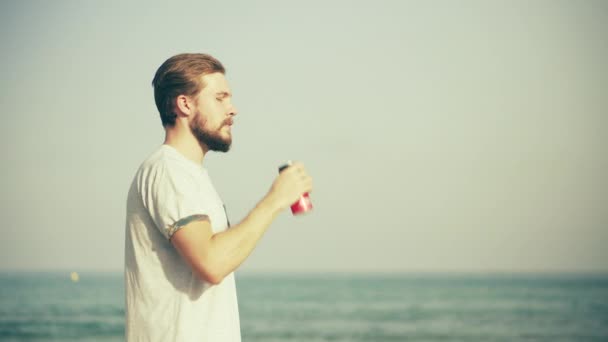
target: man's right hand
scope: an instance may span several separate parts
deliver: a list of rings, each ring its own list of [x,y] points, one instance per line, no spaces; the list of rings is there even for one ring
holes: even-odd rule
[[[309,176],[302,163],[296,162],[291,165],[279,173],[265,198],[271,202],[277,209],[281,211],[289,207],[299,199],[302,194],[312,191],[312,178]]]

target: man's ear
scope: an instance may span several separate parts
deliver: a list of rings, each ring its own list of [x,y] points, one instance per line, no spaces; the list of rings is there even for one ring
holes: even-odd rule
[[[175,106],[177,110],[176,113],[178,116],[191,116],[193,113],[193,108],[194,110],[193,104],[187,96],[183,95],[178,95],[175,100]]]

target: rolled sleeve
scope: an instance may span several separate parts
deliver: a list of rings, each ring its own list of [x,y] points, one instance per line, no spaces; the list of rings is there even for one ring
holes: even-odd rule
[[[171,165],[167,163],[163,163],[152,168],[144,177],[141,182],[143,199],[144,204],[161,234],[168,240],[179,230],[191,222],[199,220],[209,220],[208,211],[205,207],[198,185],[190,172],[179,165]]]

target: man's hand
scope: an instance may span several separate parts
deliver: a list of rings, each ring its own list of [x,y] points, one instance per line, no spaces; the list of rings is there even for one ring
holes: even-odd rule
[[[302,194],[312,191],[312,178],[309,176],[302,163],[296,162],[280,172],[271,187],[271,188],[265,198],[267,200],[280,211],[281,211],[287,208],[297,201]]]

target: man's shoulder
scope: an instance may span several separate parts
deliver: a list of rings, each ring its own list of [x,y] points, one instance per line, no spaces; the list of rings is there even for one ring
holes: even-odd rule
[[[142,162],[137,174],[162,173],[189,173],[190,169],[169,149],[163,145],[150,154],[150,155]]]
[[[203,171],[202,167],[198,168],[191,162],[187,160],[170,147],[163,145],[147,157],[141,164],[135,176],[139,189],[149,186],[163,186],[163,184],[170,184],[175,187],[180,188],[188,188],[195,184],[204,184],[208,182],[208,179]]]

